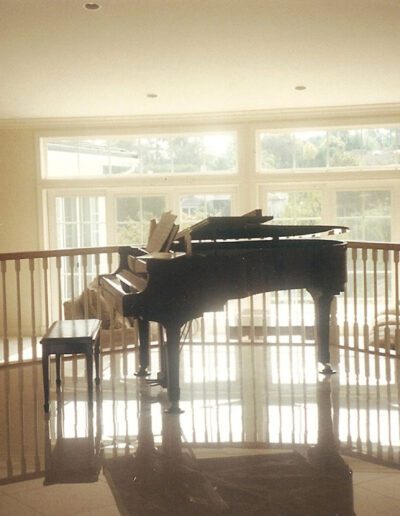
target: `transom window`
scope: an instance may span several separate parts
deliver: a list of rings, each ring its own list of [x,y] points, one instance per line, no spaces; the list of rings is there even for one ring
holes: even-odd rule
[[[293,131],[276,132],[260,131],[257,136],[258,152],[258,170],[267,172],[268,171],[312,169],[361,168],[400,168],[400,128],[366,128],[331,130]]]
[[[236,172],[237,164],[237,150],[236,133],[204,133],[196,134],[128,136],[113,137],[73,138],[43,138],[44,166],[42,170],[44,177],[51,178],[99,177],[106,176],[139,176],[217,173],[231,173]]]

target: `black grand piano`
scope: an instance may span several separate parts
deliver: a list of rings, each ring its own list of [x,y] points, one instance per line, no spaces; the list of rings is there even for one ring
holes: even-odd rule
[[[167,246],[156,252],[150,252],[141,248],[126,246],[119,248],[120,263],[115,273],[101,276],[100,283],[104,295],[111,300],[115,309],[125,316],[134,317],[139,320],[140,364],[138,375],[146,376],[149,362],[149,320],[161,323],[166,333],[164,370],[159,376],[159,383],[168,389],[168,395],[171,403],[170,412],[179,413],[180,388],[179,383],[179,354],[182,329],[187,322],[200,316],[205,312],[220,310],[227,301],[269,291],[305,288],[311,293],[315,304],[318,359],[324,365],[323,373],[331,373],[329,345],[329,328],[330,308],[333,297],[343,291],[346,278],[346,243],[336,240],[315,238],[315,234],[342,232],[348,228],[336,226],[286,226],[268,224],[272,217],[262,215],[260,209],[240,217],[210,217],[179,233],[172,231]]]

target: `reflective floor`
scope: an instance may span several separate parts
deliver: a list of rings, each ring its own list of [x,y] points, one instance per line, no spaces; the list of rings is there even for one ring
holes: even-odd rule
[[[181,359],[182,416],[165,414],[166,395],[160,387],[150,387],[144,379],[137,379],[133,374],[137,366],[135,351],[113,352],[102,356],[102,380],[92,410],[88,407],[84,361],[77,358],[63,362],[63,386],[56,391],[54,363],[52,369],[50,416],[44,417],[41,363],[0,368],[0,514],[21,515],[123,515],[211,515],[216,514],[249,515],[291,515],[396,515],[400,513],[400,400],[399,363],[396,359],[343,351],[336,357],[338,373],[326,379],[317,372],[314,346],[238,345],[220,343],[201,345],[193,343],[182,348]],[[158,351],[152,351],[153,371],[157,371]]]

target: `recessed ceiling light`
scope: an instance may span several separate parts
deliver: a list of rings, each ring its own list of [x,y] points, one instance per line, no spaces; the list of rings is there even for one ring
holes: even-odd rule
[[[93,11],[98,10],[101,8],[101,5],[97,3],[93,2],[88,2],[84,4],[83,3],[83,7],[87,10],[89,10]]]
[[[147,98],[158,98],[158,94],[154,93],[148,93],[147,96]]]
[[[294,89],[298,91],[302,91],[307,89],[307,87],[303,85],[296,85]]]

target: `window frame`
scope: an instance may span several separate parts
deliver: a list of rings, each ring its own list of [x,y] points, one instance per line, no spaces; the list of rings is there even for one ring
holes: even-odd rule
[[[105,180],[113,181],[127,178],[139,182],[146,178],[159,178],[163,179],[172,177],[177,178],[205,176],[236,176],[239,170],[238,131],[232,128],[226,129],[218,129],[206,130],[203,128],[198,130],[180,131],[175,130],[162,132],[158,131],[140,132],[133,131],[128,133],[87,134],[39,135],[40,157],[40,176],[42,180],[57,181],[67,181],[86,180],[90,181]],[[145,173],[131,174],[124,176],[109,174],[94,176],[87,175],[65,176],[56,177],[48,175],[48,164],[46,148],[46,144],[49,140],[56,139],[69,139],[78,141],[82,139],[106,139],[153,138],[166,138],[217,135],[223,135],[223,134],[236,136],[235,168],[231,171],[218,170],[214,171],[204,171],[177,173],[170,172],[166,173],[148,174]]]
[[[373,176],[378,172],[395,172],[400,178],[400,159],[398,164],[375,167],[373,166],[368,167],[363,165],[356,166],[324,167],[308,167],[310,168],[293,167],[289,169],[273,169],[267,170],[262,168],[261,163],[261,133],[267,132],[271,134],[285,134],[299,132],[310,132],[327,131],[325,132],[336,131],[378,129],[391,128],[400,130],[400,123],[384,123],[345,125],[299,125],[293,124],[283,127],[272,127],[267,124],[263,126],[258,125],[255,129],[255,152],[256,156],[255,163],[257,175],[268,176],[276,175],[280,176],[296,174],[309,174],[313,175],[323,174],[324,176],[337,174],[342,175],[349,173],[356,174],[365,174]]]
[[[98,131],[72,129],[35,132],[38,161],[37,166],[37,183],[38,199],[41,210],[40,238],[45,248],[55,241],[54,230],[54,211],[50,205],[55,195],[106,195],[106,219],[107,245],[117,242],[113,236],[115,223],[115,196],[147,196],[162,195],[166,196],[166,208],[179,215],[179,197],[183,195],[210,194],[231,194],[231,210],[233,215],[239,215],[255,208],[265,208],[264,191],[292,190],[303,191],[309,188],[322,189],[322,223],[334,224],[336,219],[335,206],[335,190],[391,189],[391,241],[400,241],[400,171],[392,168],[360,169],[348,168],[331,170],[325,169],[296,169],[262,172],[259,167],[258,132],[278,132],[324,130],[341,130],[361,128],[399,127],[399,123],[389,122],[338,124],[325,119],[323,123],[307,123],[291,118],[286,120],[272,119],[268,122],[257,122],[253,120],[224,124],[217,122],[200,125],[149,126],[119,128],[114,132],[100,127]],[[40,158],[44,156],[40,139],[58,137],[98,137],[149,136],[164,135],[218,134],[231,132],[236,134],[236,173],[218,173],[123,176],[113,175],[96,178],[73,178],[55,179],[42,176]]]

